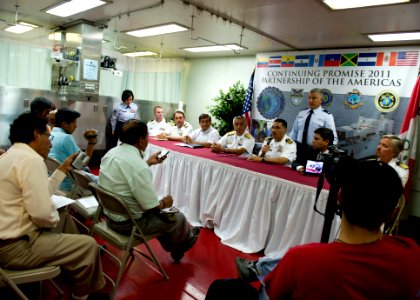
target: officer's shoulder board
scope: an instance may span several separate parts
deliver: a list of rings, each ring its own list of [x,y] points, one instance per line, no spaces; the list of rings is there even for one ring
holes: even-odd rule
[[[248,139],[251,139],[252,137],[252,135],[251,134],[247,132],[247,134],[246,132],[244,136]]]
[[[269,141],[268,142],[272,140],[272,137],[267,137],[263,140],[265,141]]]
[[[235,131],[230,131],[232,132],[228,132],[227,135],[227,136],[231,136],[235,134]]]
[[[405,164],[401,162],[398,162],[395,164],[405,170],[407,170],[409,167]]]
[[[331,112],[327,111],[329,110],[323,109],[323,113],[324,112],[328,114],[331,114]]]
[[[186,123],[184,123],[183,127],[186,128],[188,127],[188,124]]]
[[[288,138],[286,140],[287,145],[288,144],[293,144],[294,142],[292,139]]]
[[[147,122],[150,123],[156,120],[152,119],[149,121]]]

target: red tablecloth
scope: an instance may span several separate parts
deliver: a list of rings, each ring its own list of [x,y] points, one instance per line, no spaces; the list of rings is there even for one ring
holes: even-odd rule
[[[280,178],[294,182],[311,186],[316,188],[318,183],[318,177],[302,175],[289,167],[273,164],[259,162],[249,161],[245,158],[232,154],[216,153],[212,152],[210,148],[194,148],[196,149],[174,145],[179,142],[157,140],[152,137],[150,137],[148,142],[154,145],[178,152],[211,160],[237,167],[245,169],[263,174]],[[328,181],[324,180],[324,189],[329,189]]]

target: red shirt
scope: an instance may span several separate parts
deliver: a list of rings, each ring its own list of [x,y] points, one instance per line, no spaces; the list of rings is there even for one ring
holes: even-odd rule
[[[278,299],[309,299],[313,300],[320,299],[364,299],[368,300],[401,299],[420,299],[420,248],[413,240],[406,238],[385,236],[382,240],[368,244],[355,245],[336,242],[328,244],[322,244],[316,243],[294,247],[290,249],[276,267],[265,279],[266,291],[271,300]]]

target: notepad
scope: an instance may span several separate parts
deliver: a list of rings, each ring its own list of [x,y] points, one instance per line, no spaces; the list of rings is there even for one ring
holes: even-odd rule
[[[53,202],[56,209],[58,209],[68,205],[75,202],[75,200],[69,198],[64,196],[54,195],[53,196],[52,194],[51,199]]]
[[[195,144],[179,143],[175,143],[175,145],[184,147],[193,148],[203,148],[204,146],[200,144]]]

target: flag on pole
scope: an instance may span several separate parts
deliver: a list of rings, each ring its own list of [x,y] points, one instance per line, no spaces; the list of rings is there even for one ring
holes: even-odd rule
[[[248,128],[249,130],[251,127],[251,111],[252,107],[253,91],[254,90],[253,85],[254,82],[255,68],[250,78],[249,84],[246,93],[245,100],[243,106],[242,112],[243,116],[245,116]]]
[[[400,137],[406,141],[404,149],[402,153],[402,162],[409,166],[409,183],[414,168],[414,164],[416,156],[417,136],[417,129],[419,118],[419,111],[420,89],[420,77],[418,77],[411,96],[407,109],[400,132]]]

